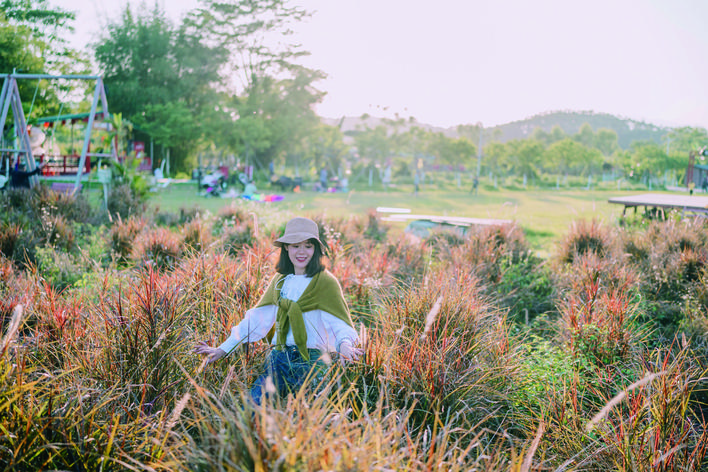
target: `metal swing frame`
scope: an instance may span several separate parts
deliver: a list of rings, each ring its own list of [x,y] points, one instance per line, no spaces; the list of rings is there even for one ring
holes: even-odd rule
[[[53,80],[61,79],[70,80],[92,80],[96,82],[91,110],[88,116],[88,122],[84,136],[84,140],[73,191],[75,194],[80,187],[87,156],[110,157],[117,162],[117,147],[114,139],[111,143],[111,150],[110,154],[100,153],[88,153],[92,130],[100,101],[102,108],[101,114],[104,118],[109,116],[108,105],[102,77],[91,75],[60,75],[11,73],[13,74],[0,74],[0,78],[4,78],[2,90],[0,94],[0,130],[4,129],[10,107],[13,111],[15,135],[19,142],[19,148],[0,148],[0,152],[8,152],[25,155],[29,171],[35,170],[37,166],[31,148],[30,138],[17,83],[17,79],[42,80],[40,79]],[[31,186],[38,184],[38,178],[35,174],[30,179]]]

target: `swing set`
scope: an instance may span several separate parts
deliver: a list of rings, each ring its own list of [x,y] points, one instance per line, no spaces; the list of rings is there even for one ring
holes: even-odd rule
[[[0,97],[0,152],[2,159],[0,166],[7,160],[7,171],[14,166],[16,170],[22,162],[29,172],[37,168],[33,147],[37,145],[37,139],[33,139],[31,135],[32,130],[27,124],[18,87],[18,80],[37,80],[37,88],[40,80],[84,80],[95,81],[94,94],[90,112],[81,114],[61,115],[63,103],[58,116],[41,118],[35,121],[48,127],[60,122],[74,122],[80,120],[87,122],[80,156],[59,156],[59,162],[49,162],[44,171],[50,174],[72,174],[75,170],[76,176],[72,192],[76,193],[81,186],[82,174],[91,172],[91,157],[106,158],[118,161],[116,141],[111,139],[109,153],[89,152],[91,136],[97,116],[105,119],[109,117],[108,106],[102,77],[90,75],[57,75],[12,73],[0,75],[4,80]],[[12,108],[13,123],[12,128],[12,147],[7,147],[4,131],[10,108]],[[30,186],[38,184],[38,177],[34,174],[30,179]],[[110,131],[111,126],[108,122],[106,130]],[[99,101],[102,111],[98,111]],[[35,101],[34,97],[29,114]]]

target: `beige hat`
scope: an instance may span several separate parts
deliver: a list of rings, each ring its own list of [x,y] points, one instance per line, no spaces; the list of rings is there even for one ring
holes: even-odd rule
[[[313,221],[307,218],[301,217],[295,217],[286,223],[285,232],[282,237],[278,238],[274,243],[275,246],[281,247],[285,244],[296,244],[311,239],[318,240],[322,249],[322,243],[319,238],[319,233],[317,224]]]

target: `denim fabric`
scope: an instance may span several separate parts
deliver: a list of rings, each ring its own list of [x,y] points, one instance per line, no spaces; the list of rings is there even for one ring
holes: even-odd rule
[[[256,405],[260,405],[264,394],[267,395],[266,388],[266,380],[270,375],[278,395],[285,396],[290,392],[297,392],[313,369],[318,370],[312,374],[309,385],[315,387],[322,377],[325,364],[318,360],[321,354],[319,350],[309,349],[310,361],[304,360],[296,346],[287,346],[282,350],[273,349],[269,354],[264,365],[264,373],[256,379],[250,390],[250,396]]]

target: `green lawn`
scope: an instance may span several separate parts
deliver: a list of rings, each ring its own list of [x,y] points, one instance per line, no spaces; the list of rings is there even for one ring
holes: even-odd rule
[[[646,193],[641,190],[627,191],[570,189],[566,190],[491,190],[482,188],[477,196],[465,191],[423,189],[417,197],[413,195],[410,188],[399,187],[385,191],[381,190],[355,189],[347,193],[318,193],[307,191],[299,193],[285,192],[283,201],[268,203],[250,202],[239,199],[208,198],[198,195],[195,184],[174,184],[151,196],[150,203],[164,211],[175,211],[196,206],[214,213],[223,206],[233,204],[246,206],[259,214],[267,214],[273,211],[309,215],[322,213],[334,216],[344,216],[352,214],[363,214],[379,206],[409,208],[413,214],[426,214],[515,220],[523,227],[532,246],[542,255],[549,253],[554,242],[566,232],[570,223],[577,219],[597,219],[615,225],[622,213],[622,206],[607,203],[610,197]],[[404,223],[393,223],[394,229],[403,229]]]

